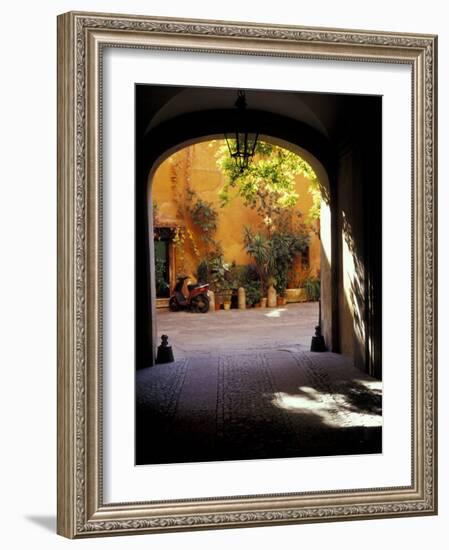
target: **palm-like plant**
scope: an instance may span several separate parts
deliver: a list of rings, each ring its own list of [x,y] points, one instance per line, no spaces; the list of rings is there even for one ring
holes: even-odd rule
[[[303,285],[306,291],[308,300],[313,301],[318,301],[320,298],[320,279],[317,277],[307,277],[304,281]]]
[[[271,241],[263,235],[259,233],[254,234],[249,227],[245,226],[244,229],[244,243],[245,251],[254,259],[259,277],[260,280],[262,296],[266,294],[268,279],[273,276],[275,269],[275,261],[271,244]]]

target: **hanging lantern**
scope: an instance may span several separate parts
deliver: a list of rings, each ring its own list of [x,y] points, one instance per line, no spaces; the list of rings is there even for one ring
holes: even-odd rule
[[[247,132],[247,105],[244,91],[239,90],[235,106],[237,110],[237,118],[235,134],[225,134],[225,137],[230,155],[235,161],[240,173],[244,172],[247,168],[253,157],[255,152],[258,136],[258,132]]]

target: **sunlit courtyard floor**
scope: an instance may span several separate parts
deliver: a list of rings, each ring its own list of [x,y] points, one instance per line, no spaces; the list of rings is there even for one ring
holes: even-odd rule
[[[345,357],[331,353],[312,353],[308,351],[317,315],[316,304],[299,304],[275,309],[216,312],[207,315],[163,312],[158,317],[158,331],[168,334],[175,353],[175,362],[138,370],[136,384],[137,410],[136,420],[137,464],[251,459],[376,453],[381,452],[381,399],[382,384],[353,367]]]
[[[278,349],[284,346],[296,349],[310,348],[311,338],[318,320],[318,302],[297,303],[275,308],[254,308],[243,310],[232,309],[228,311],[222,310],[205,314],[196,314],[184,311],[174,313],[165,308],[157,311],[157,335],[167,334],[176,359],[201,355],[208,355],[220,352],[232,353],[245,351],[251,349]]]

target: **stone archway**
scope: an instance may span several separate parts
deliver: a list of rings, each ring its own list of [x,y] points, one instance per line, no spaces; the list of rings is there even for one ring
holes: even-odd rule
[[[319,265],[321,281],[321,322],[322,330],[328,349],[334,349],[332,329],[332,324],[337,321],[332,319],[332,288],[331,259],[332,247],[330,189],[329,178],[325,168],[312,154],[304,149],[287,141],[262,134],[258,136],[261,141],[280,146],[296,154],[310,165],[318,177],[321,191],[321,219],[319,237]],[[215,136],[206,136],[180,144],[168,154],[164,154],[154,163],[148,178],[149,193],[148,198],[149,204],[153,204],[153,181],[158,179],[156,174],[161,166],[170,158],[177,153],[183,151],[196,144],[209,142],[213,139],[223,139],[223,136],[217,135]],[[154,304],[158,301],[153,288],[151,295],[151,299],[153,320],[157,318]],[[148,221],[149,231],[152,235],[155,224],[152,218],[153,210],[151,207],[148,212],[149,217]],[[308,336],[310,338],[314,332],[311,326]],[[158,345],[158,340],[154,340],[154,347]],[[156,329],[156,320],[153,324],[153,329]],[[153,282],[153,273],[151,273],[152,278]],[[151,249],[152,243],[149,243]]]
[[[380,219],[381,205],[381,152],[379,148],[381,128],[380,105],[376,98],[362,98],[352,97],[346,107],[335,113],[337,133],[331,139],[322,131],[296,119],[264,110],[248,110],[247,131],[257,131],[272,141],[298,152],[310,163],[326,186],[327,206],[324,210],[327,224],[323,264],[330,264],[323,277],[324,332],[330,350],[352,356],[357,367],[381,378],[381,235],[376,224]],[[152,224],[150,204],[152,175],[159,164],[178,149],[202,139],[222,138],[224,133],[231,131],[235,124],[235,109],[215,109],[183,113],[178,111],[175,116],[162,121],[139,136],[136,142],[136,359],[138,367],[151,365],[154,357],[155,331],[152,290],[154,286],[151,273],[152,243],[148,237]],[[357,277],[348,277],[347,269],[357,270]]]
[[[331,190],[330,179],[324,163],[330,164],[325,140],[310,128],[289,122],[285,117],[275,117],[271,114],[253,113],[252,119],[257,122],[260,137],[267,141],[280,145],[298,154],[308,162],[317,174],[324,190],[323,195],[325,199],[323,206],[326,222],[323,227],[323,237],[322,242],[325,246],[322,250],[322,264],[324,268],[322,287],[323,303],[323,331],[329,350],[337,351],[338,345],[333,327],[339,326],[336,317],[338,309],[334,307],[335,296],[332,290],[332,261],[331,196]],[[148,167],[146,182],[145,203],[146,230],[150,236],[153,230],[152,209],[147,206],[152,204],[151,183],[155,172],[162,162],[177,151],[200,141],[223,138],[223,132],[205,133],[207,127],[215,129],[229,126],[228,113],[208,113],[207,117],[208,121],[207,126],[203,129],[197,123],[195,137],[187,137],[184,132],[176,132],[176,127],[186,128],[187,121],[185,116],[176,121],[170,121],[169,128],[158,129],[158,136],[148,141],[159,143],[159,155],[155,155],[156,150],[152,149],[153,162]],[[147,334],[151,337],[152,347],[146,351],[147,363],[153,364],[154,356],[154,351],[157,346],[155,305],[156,301],[154,270],[150,261],[154,254],[152,239],[148,239],[146,245],[149,253],[146,268],[148,275],[149,287],[148,304],[150,323]],[[168,135],[173,136],[179,136],[177,140],[172,139],[172,144],[162,151],[163,137]],[[288,139],[290,135],[300,136],[295,143]],[[314,153],[304,147],[306,142],[310,143]],[[316,156],[317,152],[323,158],[324,162]]]

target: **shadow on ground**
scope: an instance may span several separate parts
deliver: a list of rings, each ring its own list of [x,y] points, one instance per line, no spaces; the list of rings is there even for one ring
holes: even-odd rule
[[[270,350],[241,354],[191,358],[142,370],[137,372],[136,439],[136,464],[145,464],[302,457],[380,453],[382,449],[382,406],[381,383],[355,369],[343,357],[331,353],[315,354],[305,351]]]
[[[56,516],[31,515],[24,518],[29,521],[39,526],[47,531],[54,533],[56,533]]]

